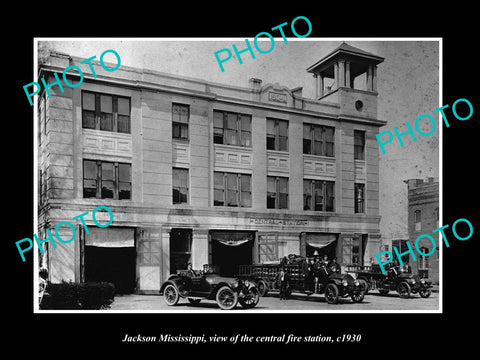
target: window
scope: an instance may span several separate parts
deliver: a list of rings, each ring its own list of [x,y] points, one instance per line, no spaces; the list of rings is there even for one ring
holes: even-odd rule
[[[325,156],[334,157],[334,128],[332,127],[308,124],[304,124],[303,129],[303,153],[305,154],[320,155]]]
[[[365,133],[364,131],[354,130],[354,159],[357,160],[365,160]]]
[[[251,147],[251,116],[249,115],[218,111],[214,111],[214,143],[218,144],[233,145],[247,147]]]
[[[355,213],[365,213],[365,197],[364,192],[365,188],[365,184],[355,183],[354,193],[355,201]]]
[[[419,210],[415,210],[414,213],[414,219],[415,227],[415,231],[421,231],[421,211]]]
[[[106,131],[125,133],[130,133],[130,99],[126,97],[122,97],[114,95],[102,94],[82,91],[82,127],[88,129],[94,129]]]
[[[131,199],[131,164],[90,160],[83,160],[83,198],[98,198],[105,199],[107,198],[119,200],[127,199]]]
[[[258,260],[260,264],[261,264],[267,261],[276,261],[278,258],[277,235],[274,233],[270,234],[264,234],[258,235]]]
[[[335,199],[334,188],[335,183],[331,181],[317,180],[310,180],[304,179],[304,210],[323,211],[333,212]]]
[[[220,172],[214,172],[214,206],[246,207],[251,207],[251,175],[247,174],[226,173]]]
[[[267,119],[267,123],[266,146],[268,150],[288,151],[288,121],[283,120],[271,119]]]
[[[172,104],[172,122],[173,120],[172,129],[172,137],[175,139],[179,139],[188,140],[188,134],[189,112],[189,105],[177,104]]]
[[[279,177],[267,176],[267,209],[288,209],[288,178],[283,177]]]
[[[173,204],[188,203],[188,183],[189,173],[188,169],[173,168]]]
[[[192,230],[188,229],[179,229],[173,228],[170,232],[170,274],[176,274],[176,270],[183,270],[187,269],[188,263],[191,262],[192,242]]]

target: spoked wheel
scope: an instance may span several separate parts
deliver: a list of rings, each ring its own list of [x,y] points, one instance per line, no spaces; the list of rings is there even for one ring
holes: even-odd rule
[[[173,285],[170,284],[165,287],[164,291],[164,295],[165,301],[169,306],[173,306],[177,304],[179,299],[179,294],[177,288]]]
[[[217,303],[221,309],[226,310],[230,310],[234,308],[237,304],[238,300],[238,294],[229,287],[227,286],[222,286],[218,291],[216,295],[216,299]]]
[[[431,294],[432,292],[430,288],[427,288],[420,290],[419,293],[422,298],[428,298]]]
[[[199,304],[201,300],[202,299],[188,298],[188,302],[189,300],[190,304],[195,305]]]
[[[267,283],[263,280],[259,280],[257,284],[257,288],[260,296],[262,297],[267,296],[268,292],[268,287]]]
[[[405,282],[401,282],[398,286],[397,288],[397,292],[398,292],[401,298],[409,298],[411,293],[411,288],[409,284]]]
[[[325,289],[325,297],[326,301],[330,304],[336,304],[338,301],[339,295],[339,291],[337,286],[336,285],[332,283],[333,284],[328,284]]]
[[[358,303],[362,302],[364,300],[365,292],[366,291],[362,290],[361,291],[357,293],[353,293],[351,296],[353,302]]]
[[[248,291],[248,292],[243,298],[239,299],[239,301],[242,307],[247,308],[251,308],[255,307],[258,303],[260,298],[260,294],[257,288],[253,288]]]

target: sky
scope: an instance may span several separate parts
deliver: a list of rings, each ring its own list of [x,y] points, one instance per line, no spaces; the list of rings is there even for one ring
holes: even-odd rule
[[[221,72],[213,53],[225,48],[232,50],[232,43],[240,50],[246,47],[244,38],[222,38],[201,40],[195,39],[138,39],[128,38],[124,40],[114,39],[39,39],[39,45],[45,45],[57,51],[80,57],[88,58],[94,55],[98,58],[106,49],[114,49],[120,56],[122,65],[153,70],[231,85],[247,87],[249,78],[260,78],[263,84],[276,83],[290,88],[303,87],[303,97],[314,98],[314,78],[304,70],[340,45],[344,41],[351,45],[385,58],[384,62],[378,65],[377,75],[378,107],[378,118],[389,122],[379,131],[393,131],[393,126],[397,126],[400,131],[406,131],[406,120],[413,126],[417,117],[423,114],[430,114],[436,119],[437,129],[432,135],[426,137],[418,136],[415,143],[407,136],[403,137],[405,146],[401,147],[397,140],[385,146],[386,154],[380,154],[380,212],[382,219],[380,223],[381,232],[383,240],[408,239],[407,210],[407,185],[402,181],[413,178],[439,177],[439,115],[431,112],[442,105],[439,101],[440,47],[437,39],[408,40],[380,39],[360,41],[356,38],[323,39],[317,38],[288,38],[288,44],[281,38],[275,38],[273,50],[267,54],[261,54],[255,51],[255,59],[247,52],[240,54],[244,64],[240,64],[234,56],[223,64],[225,71]],[[422,121],[419,126],[427,134],[433,127],[426,121]],[[266,37],[266,43],[259,42],[260,48],[266,50],[272,45]],[[105,61],[115,62],[115,58],[109,59],[106,54]]]

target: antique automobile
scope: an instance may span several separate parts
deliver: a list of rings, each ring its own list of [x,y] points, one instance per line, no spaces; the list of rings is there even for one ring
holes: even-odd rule
[[[422,298],[426,298],[430,296],[432,291],[432,286],[431,282],[425,279],[422,279],[417,275],[411,273],[404,267],[397,265],[392,266],[386,269],[386,274],[382,273],[378,264],[375,264],[370,267],[357,267],[351,270],[357,280],[364,280],[368,285],[367,291],[377,289],[381,295],[385,295],[392,291],[397,291],[401,298],[409,298],[411,294],[419,293]]]
[[[296,255],[288,261],[277,261],[263,264],[251,265],[240,265],[238,278],[255,282],[259,291],[261,296],[266,296],[269,291],[279,291],[279,285],[277,281],[278,273],[282,267],[290,276],[290,283],[287,290],[287,296],[294,292],[306,293],[310,296],[313,292],[311,289],[312,283],[308,284],[308,280],[304,264],[306,258]],[[323,265],[318,281],[316,292],[320,294],[324,294],[326,301],[330,304],[334,304],[338,303],[339,298],[351,297],[353,302],[362,302],[365,294],[365,284],[363,281],[354,279],[351,275],[332,271]],[[314,281],[312,277],[311,282]]]
[[[234,278],[219,276],[214,267],[205,264],[203,270],[178,270],[176,274],[171,275],[165,283],[161,286],[160,294],[163,295],[167,305],[172,306],[176,305],[180,298],[187,298],[191,304],[198,304],[202,299],[211,300],[215,300],[221,309],[228,310],[235,308],[238,302],[245,308],[253,308],[258,304],[260,296],[255,284],[251,281]]]

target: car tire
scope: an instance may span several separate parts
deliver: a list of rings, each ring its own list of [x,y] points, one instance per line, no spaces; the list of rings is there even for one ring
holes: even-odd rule
[[[351,295],[351,298],[354,303],[360,303],[364,300],[365,294],[365,290],[364,292],[363,290],[358,293],[354,294]]]
[[[228,286],[223,286],[217,291],[216,296],[216,301],[219,307],[223,310],[229,310],[234,309],[238,302],[238,294],[234,291]]]
[[[431,295],[432,291],[430,288],[425,288],[427,289],[423,289],[419,291],[419,295],[423,298],[427,298]]]
[[[387,295],[389,292],[389,290],[385,289],[379,289],[380,296],[381,295]]]
[[[369,283],[364,279],[362,278],[358,278],[359,282],[363,283],[365,289],[364,291],[364,295],[367,295],[370,289]]]
[[[260,296],[263,297],[267,296],[268,294],[268,286],[265,280],[262,279],[258,281],[256,286],[257,286],[258,291]]]
[[[243,308],[251,308],[255,307],[258,303],[260,298],[260,294],[257,288],[253,288],[249,290],[249,294],[244,294],[248,296],[247,297],[243,297],[238,300]]]
[[[337,286],[335,284],[331,283],[329,285],[328,283],[325,289],[324,295],[327,302],[327,303],[331,304],[335,304],[338,302],[339,294],[339,290]]]
[[[165,287],[164,292],[164,297],[165,301],[168,306],[173,306],[177,304],[179,300],[179,294],[178,290],[174,285],[170,284],[169,284]]]
[[[195,305],[199,304],[201,301],[201,299],[189,298],[188,297],[188,302],[189,300],[190,304]]]
[[[409,298],[411,293],[411,288],[409,284],[405,282],[401,282],[397,287],[397,291],[399,294],[401,298]]]

